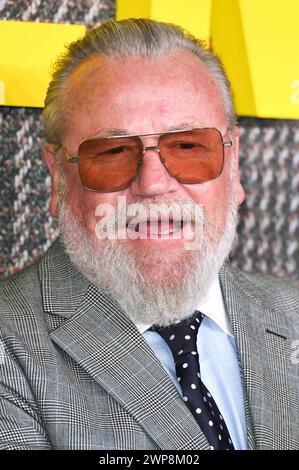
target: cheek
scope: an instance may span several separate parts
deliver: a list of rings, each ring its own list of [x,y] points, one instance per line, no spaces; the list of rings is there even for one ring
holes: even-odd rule
[[[98,193],[86,190],[82,185],[79,176],[78,171],[69,171],[66,177],[67,186],[68,190],[67,203],[73,214],[87,230],[92,236],[95,234],[95,228],[99,218],[98,214],[104,214],[106,209],[106,213],[111,213],[117,205],[118,197],[119,193]]]
[[[230,180],[227,174],[223,173],[220,177],[212,181],[203,184],[184,186],[189,199],[202,206],[205,215],[213,225],[213,229],[218,233],[221,233],[225,223],[230,199]]]

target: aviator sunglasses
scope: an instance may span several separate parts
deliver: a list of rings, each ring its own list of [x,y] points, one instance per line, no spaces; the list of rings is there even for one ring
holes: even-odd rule
[[[67,150],[63,148],[64,156],[68,161],[77,163],[82,184],[87,190],[99,192],[110,192],[119,191],[129,187],[138,174],[146,151],[158,150],[160,160],[170,175],[182,184],[194,184],[203,183],[217,178],[222,172],[224,161],[224,147],[232,146],[232,141],[223,141],[222,135],[218,129],[214,128],[194,128],[196,129],[172,131],[160,134],[126,135],[115,135],[107,137],[99,137],[83,140],[78,147],[78,156],[67,155]],[[159,136],[157,145],[151,146],[145,146],[142,137]]]

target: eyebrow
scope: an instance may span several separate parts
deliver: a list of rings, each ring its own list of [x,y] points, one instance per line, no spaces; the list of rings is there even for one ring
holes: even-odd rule
[[[194,122],[184,122],[178,125],[179,126],[174,126],[169,128],[168,131],[186,130],[188,130],[196,128],[204,127],[204,126]]]
[[[110,137],[118,135],[128,135],[129,133],[126,129],[114,128],[103,128],[99,130],[96,133],[89,137],[87,138],[90,139],[91,139],[99,137]]]

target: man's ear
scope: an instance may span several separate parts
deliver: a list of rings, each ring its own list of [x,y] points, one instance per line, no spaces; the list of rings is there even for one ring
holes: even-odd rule
[[[233,132],[233,148],[235,163],[235,171],[234,178],[238,179],[236,180],[237,185],[237,197],[238,205],[240,205],[244,202],[245,198],[245,192],[240,180],[239,165],[239,130],[237,126],[235,126]]]
[[[44,147],[44,159],[51,176],[51,198],[49,210],[51,215],[56,218],[58,214],[58,189],[59,175],[57,167],[56,159],[55,154],[55,145],[46,143]]]

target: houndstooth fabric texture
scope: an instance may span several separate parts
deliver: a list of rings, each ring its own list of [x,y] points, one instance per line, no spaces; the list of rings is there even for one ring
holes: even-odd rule
[[[1,320],[0,343],[4,346],[0,371],[0,449],[24,449],[165,450],[209,450],[209,444],[169,376],[134,324],[110,297],[87,281],[74,266],[59,243],[54,243],[41,262],[0,285],[0,302]],[[244,392],[244,401],[249,449],[280,450],[298,450],[298,365],[294,357],[293,345],[298,337],[298,313],[299,297],[297,283],[246,273],[224,266],[220,272],[220,281],[227,312],[236,342]]]
[[[231,256],[233,265],[249,271],[264,272],[299,280],[299,220],[298,215],[299,195],[299,121],[239,118],[241,137],[240,162],[241,177],[246,193],[246,200],[240,209],[239,240]],[[29,265],[44,253],[58,235],[55,223],[48,214],[50,179],[42,159],[43,136],[39,109],[1,107],[0,112],[1,135],[0,140],[0,195],[2,203],[0,209],[0,277],[4,277]],[[0,18],[6,20],[43,21],[70,23],[83,23],[91,27],[115,15],[115,0],[83,0],[79,1],[65,0],[20,0],[16,1],[4,0],[0,2]]]

